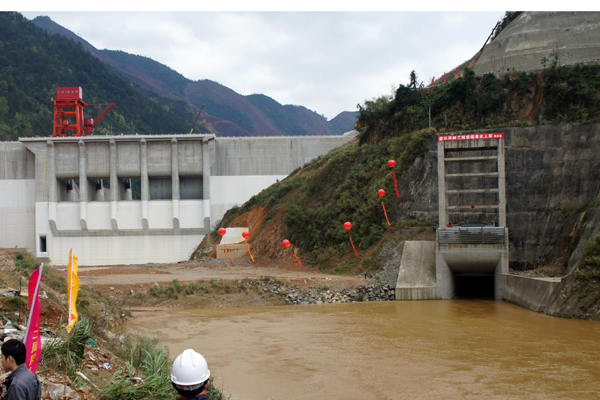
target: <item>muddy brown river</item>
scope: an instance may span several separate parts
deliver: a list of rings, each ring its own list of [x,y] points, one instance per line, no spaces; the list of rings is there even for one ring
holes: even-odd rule
[[[502,301],[486,300],[454,300],[449,301],[418,301],[240,308],[220,308],[182,311],[136,317],[125,325],[128,330],[159,338],[160,344],[169,347],[171,358],[189,347],[205,355],[215,383],[235,400],[366,399],[600,399],[600,322],[551,318]]]

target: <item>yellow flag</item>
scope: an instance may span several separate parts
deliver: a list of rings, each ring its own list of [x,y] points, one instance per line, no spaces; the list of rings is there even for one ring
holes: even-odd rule
[[[70,333],[78,318],[78,314],[76,308],[76,303],[78,292],[80,285],[80,281],[77,274],[78,272],[78,263],[77,265],[78,258],[72,255],[72,248],[69,253],[68,276],[67,280],[68,286],[68,314],[69,312],[68,322],[69,322],[66,328]]]

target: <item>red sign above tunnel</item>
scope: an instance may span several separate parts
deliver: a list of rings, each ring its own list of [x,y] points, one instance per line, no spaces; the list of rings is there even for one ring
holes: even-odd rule
[[[444,141],[463,140],[486,139],[504,139],[504,133],[480,133],[482,134],[477,134],[455,135],[442,135],[438,136],[438,141]]]

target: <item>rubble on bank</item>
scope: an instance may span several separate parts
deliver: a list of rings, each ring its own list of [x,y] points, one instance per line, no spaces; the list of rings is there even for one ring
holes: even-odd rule
[[[289,304],[305,305],[312,304],[345,303],[376,301],[391,301],[395,300],[395,289],[391,285],[378,283],[359,285],[353,288],[347,288],[339,290],[334,290],[324,286],[317,288],[302,289],[297,287],[289,287],[276,283],[267,283],[263,289],[263,293],[269,292],[283,297],[285,302]]]

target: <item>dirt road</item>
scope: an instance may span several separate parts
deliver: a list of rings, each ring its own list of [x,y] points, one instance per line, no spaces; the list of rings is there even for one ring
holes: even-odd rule
[[[228,259],[209,259],[194,261],[188,261],[171,264],[153,264],[83,267],[79,267],[79,275],[82,285],[99,286],[145,285],[149,284],[170,282],[177,279],[181,282],[191,281],[260,279],[265,277],[292,282],[301,286],[314,286],[326,281],[329,287],[349,286],[371,282],[360,277],[341,276],[322,273],[290,264],[283,264],[274,260],[263,260],[256,258],[257,263],[253,264],[248,258],[234,259],[233,266]]]

